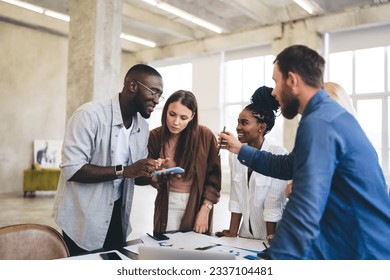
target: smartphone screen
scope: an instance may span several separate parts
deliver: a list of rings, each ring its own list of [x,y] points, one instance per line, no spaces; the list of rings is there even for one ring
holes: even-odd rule
[[[110,252],[108,253],[101,253],[100,256],[105,260],[122,260],[120,256],[115,252]]]
[[[158,170],[152,173],[152,176],[158,176],[156,175],[164,173],[169,174],[177,174],[185,172],[185,170],[183,168],[179,167],[174,167],[166,169]]]
[[[167,240],[170,238],[165,235],[161,233],[153,233],[153,235],[148,233],[147,232],[148,236],[149,236],[158,241]]]

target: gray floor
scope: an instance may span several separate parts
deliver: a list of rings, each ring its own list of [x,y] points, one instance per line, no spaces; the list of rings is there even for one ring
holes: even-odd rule
[[[31,197],[23,198],[23,193],[0,194],[0,226],[22,223],[36,223],[49,225],[60,231],[59,227],[55,223],[51,215],[55,192],[37,192],[35,197]],[[133,231],[128,239],[133,239],[152,231],[153,211],[154,207],[155,191],[151,186],[136,186],[132,212],[131,216],[131,220]],[[214,213],[213,230],[217,231],[228,228],[230,220],[230,213],[228,210],[228,203],[229,195],[222,193],[220,202],[215,206]]]

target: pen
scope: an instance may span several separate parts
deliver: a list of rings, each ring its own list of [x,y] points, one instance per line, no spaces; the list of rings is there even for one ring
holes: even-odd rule
[[[268,247],[264,241],[263,244],[264,245],[267,250],[268,248]]]
[[[222,144],[222,138],[221,141],[218,147],[218,155],[220,155],[220,152]],[[226,128],[226,126],[224,126],[222,133],[225,132]]]
[[[210,245],[205,247],[200,247],[194,249],[196,250],[201,250],[202,251],[207,250],[214,247],[221,246],[221,244],[212,244],[214,245]]]

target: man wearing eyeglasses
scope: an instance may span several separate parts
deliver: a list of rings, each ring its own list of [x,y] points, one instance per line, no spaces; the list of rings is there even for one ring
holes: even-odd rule
[[[148,153],[147,146],[149,134],[148,119],[162,98],[163,88],[162,78],[158,71],[148,65],[137,64],[128,71],[125,77],[122,91],[110,99],[102,101],[93,101],[85,104],[78,108],[68,122],[66,128],[62,152],[61,173],[53,210],[53,215],[56,222],[62,229],[65,241],[72,256],[103,248],[107,250],[120,248],[132,230],[129,222],[134,190],[134,179],[141,176],[149,176],[158,166],[155,160],[147,158]]]

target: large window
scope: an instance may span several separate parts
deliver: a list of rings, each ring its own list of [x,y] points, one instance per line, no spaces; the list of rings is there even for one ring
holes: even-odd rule
[[[155,109],[151,116],[149,120],[150,129],[156,128],[161,125],[161,120],[162,110],[167,99],[171,94],[178,90],[185,90],[192,91],[192,63],[186,63],[184,64],[180,64],[163,67],[156,67],[156,70],[162,75],[164,84],[164,98]]]
[[[265,56],[253,57],[249,58],[232,60],[225,62],[224,67],[225,78],[224,79],[224,89],[223,103],[224,112],[223,119],[227,130],[235,132],[237,123],[238,116],[244,107],[250,103],[250,99],[255,90],[263,85],[271,87],[274,87],[274,82],[272,78],[274,55],[267,55]],[[272,130],[266,137],[275,145],[283,145],[283,141],[282,137],[283,133],[283,117],[281,116],[276,119],[275,127]]]
[[[378,154],[379,160],[385,174],[389,174],[389,158],[390,154],[389,143],[389,93],[389,84],[390,80],[389,67],[390,61],[389,57],[390,47],[376,47],[350,51],[336,52],[329,54],[328,68],[330,81],[336,82],[343,86],[348,92],[357,112],[357,118],[372,143]]]
[[[275,58],[273,55],[266,55],[260,56],[230,60],[224,63],[223,96],[223,108],[224,108],[222,120],[225,125],[227,130],[231,132],[236,132],[237,121],[239,114],[245,106],[249,104],[252,95],[256,89],[264,85],[270,87],[274,87],[274,81],[272,80],[273,66],[273,62]],[[266,135],[267,140],[274,145],[278,145],[283,146],[283,118],[280,114],[276,119],[275,125],[271,131],[271,132]],[[222,165],[228,165],[228,153],[221,153]]]

